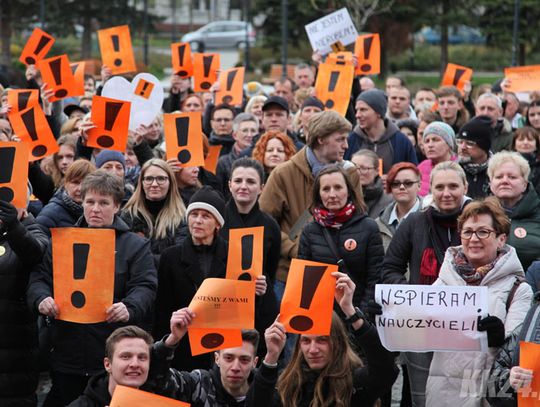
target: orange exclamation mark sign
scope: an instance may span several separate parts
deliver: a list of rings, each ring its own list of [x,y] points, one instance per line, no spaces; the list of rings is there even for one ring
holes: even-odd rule
[[[61,72],[62,68],[62,58],[58,58],[50,61],[50,67],[56,86],[60,86],[62,83],[62,76]],[[55,90],[55,97],[60,99],[65,97],[69,92],[65,89],[60,88]]]
[[[104,129],[107,131],[112,131],[116,120],[121,109],[124,105],[124,102],[106,102],[105,113]],[[97,138],[97,143],[101,146],[105,148],[111,147],[114,143],[114,138],[108,135],[102,135]]]
[[[73,243],[73,276],[74,280],[82,280],[85,278],[90,248],[90,245],[86,243]],[[80,309],[84,307],[86,303],[86,298],[84,293],[78,290],[77,290],[72,293],[71,298],[71,302],[73,306]]]
[[[236,70],[231,70],[227,75],[227,82],[226,91],[229,92],[231,91],[234,81],[238,71]],[[222,103],[230,103],[233,99],[233,98],[230,94],[222,97]]]
[[[369,64],[369,59],[371,48],[373,41],[373,37],[369,37],[364,39],[364,46],[363,48],[364,58],[366,62],[364,63],[360,66],[360,70],[363,72],[367,72],[371,71],[372,67],[370,63]]]
[[[44,47],[52,41],[52,39],[45,36],[42,36],[38,42],[38,43],[33,53],[36,55],[40,53],[44,48]],[[25,60],[27,64],[35,64],[36,60],[35,56],[30,56],[25,58]]]
[[[15,147],[10,147],[6,148],[0,148],[0,184],[7,184],[11,182],[13,171],[13,166],[15,159],[15,155],[16,151]],[[0,200],[7,202],[11,202],[14,197],[14,191],[9,185],[0,187]]]
[[[339,78],[340,72],[338,71],[332,71],[330,74],[329,82],[328,87],[328,91],[329,93],[333,93],[335,91],[337,83]],[[330,109],[334,107],[335,103],[334,100],[329,98],[325,103],[325,106]]]
[[[32,33],[24,47],[24,48],[19,59],[23,64],[29,65],[36,64],[40,60],[44,58],[50,49],[53,45],[55,41],[53,37],[44,31],[38,28],[35,28]]]
[[[116,53],[120,52],[120,43],[119,36],[115,34],[110,36],[111,39],[113,47],[113,51]],[[122,65],[122,59],[117,57],[117,58],[114,59],[114,65],[117,66],[117,67]]]
[[[356,74],[361,75],[376,74],[380,73],[380,64],[381,52],[380,37],[378,33],[373,34],[369,34],[358,36],[356,40],[354,52],[358,60],[358,65],[356,70]]]
[[[466,71],[465,69],[457,68],[454,75],[453,81],[453,85],[457,87],[461,78],[465,73]]]
[[[27,133],[30,137],[32,141],[38,141],[38,136],[36,128],[35,115],[35,108],[33,107],[21,114],[21,118],[27,130]],[[42,144],[38,144],[32,148],[31,154],[35,157],[39,157],[44,156],[47,152],[47,147]]]
[[[176,133],[177,140],[179,148],[186,147],[188,143],[190,117],[179,117],[175,119]],[[188,149],[184,148],[179,151],[177,155],[178,161],[183,164],[188,163],[191,159],[191,154]]]
[[[143,79],[140,79],[137,85],[135,92],[135,94],[144,98],[147,99],[151,96],[152,91],[154,87],[154,84]]]
[[[312,301],[318,286],[327,268],[326,266],[306,266],[304,270],[302,285],[300,304],[300,307],[306,310],[310,309]],[[289,323],[291,327],[299,331],[306,331],[312,328],[314,321],[310,317],[303,315],[297,315],[292,317]]]
[[[214,56],[212,55],[207,55],[203,56],[203,62],[204,78],[208,78],[210,75],[210,71],[212,64]],[[211,89],[210,88],[212,84],[207,80],[201,83],[200,87],[205,90]]]

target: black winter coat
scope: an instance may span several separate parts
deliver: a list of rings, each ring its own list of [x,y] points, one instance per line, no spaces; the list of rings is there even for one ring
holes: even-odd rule
[[[261,297],[257,296],[255,302],[255,327],[263,339],[266,329],[273,323],[279,311],[279,307],[274,292],[274,286],[275,276],[280,256],[281,244],[281,235],[279,227],[276,221],[269,215],[261,211],[257,202],[248,214],[243,215],[238,212],[235,202],[231,199],[226,206],[224,218],[225,224],[220,233],[223,238],[229,241],[229,230],[236,228],[247,228],[260,226],[264,226],[263,263],[263,273],[267,279],[267,289],[265,295]],[[258,355],[264,357],[266,351],[266,347],[264,341],[259,341]]]
[[[103,370],[103,358],[105,350],[105,340],[116,328],[127,325],[138,325],[147,329],[150,324],[157,285],[157,275],[150,249],[150,242],[131,232],[123,220],[116,216],[111,227],[116,230],[115,249],[115,278],[113,303],[123,302],[129,311],[129,321],[125,323],[106,323],[80,324],[55,319],[51,327],[53,348],[52,357],[52,370],[75,375],[93,375]],[[52,246],[49,245],[43,262],[32,271],[28,288],[27,300],[30,308],[36,312],[41,301],[50,296],[54,298],[52,266]],[[82,217],[76,226],[87,227],[86,221]]]
[[[40,262],[47,245],[48,239],[46,235],[35,222],[31,215],[7,232],[0,230],[0,368],[0,406],[36,406],[36,400],[35,392],[38,382],[37,359],[38,339],[36,319],[25,302],[26,288],[31,268]]]
[[[103,372],[90,378],[83,394],[75,400],[70,403],[67,407],[104,407],[110,405],[111,401],[111,396],[108,389],[109,381],[108,382],[109,373]]]
[[[376,222],[365,214],[355,213],[351,219],[343,224],[340,229],[327,228],[338,250],[339,254],[346,264],[346,271],[343,267],[340,271],[348,273],[356,286],[353,300],[354,305],[364,309],[368,301],[374,298],[375,285],[381,281],[380,269],[384,256],[384,250],[379,230]],[[306,225],[300,238],[298,258],[332,264],[337,264],[338,260],[330,248],[324,236],[323,226],[313,221]],[[350,251],[345,247],[352,239],[357,245]]]
[[[158,271],[158,289],[155,310],[155,322],[153,332],[154,338],[161,338],[170,332],[169,325],[171,314],[178,309],[188,306],[204,279],[209,278],[225,278],[228,248],[227,242],[218,235],[211,246],[195,246],[189,234],[182,244],[170,247],[162,253]],[[187,337],[183,337],[171,366],[181,370],[192,370],[198,368],[210,368],[212,361],[212,355],[208,354],[194,357],[191,356],[191,350]],[[202,258],[207,258],[211,258],[209,273],[206,276],[201,266]]]
[[[63,188],[56,192],[52,199],[44,207],[36,218],[37,223],[49,229],[59,227],[73,227],[81,216],[83,215],[83,208],[69,197]]]

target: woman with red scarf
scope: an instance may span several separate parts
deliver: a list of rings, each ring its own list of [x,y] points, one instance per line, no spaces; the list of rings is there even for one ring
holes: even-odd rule
[[[384,255],[382,242],[376,222],[367,216],[366,207],[362,198],[352,186],[345,172],[337,165],[329,165],[319,172],[314,182],[311,212],[315,220],[305,226],[300,239],[298,257],[303,259],[339,265],[340,271],[349,275],[356,285],[353,301],[354,306],[366,310],[367,303],[374,298],[374,287],[380,280],[380,268]]]

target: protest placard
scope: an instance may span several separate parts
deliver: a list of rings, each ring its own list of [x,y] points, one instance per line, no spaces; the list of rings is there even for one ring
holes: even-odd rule
[[[310,23],[304,26],[313,49],[318,51],[325,55],[333,51],[331,45],[339,41],[346,46],[355,42],[358,35],[357,31],[347,9],[343,8]]]
[[[487,351],[487,338],[486,333],[477,331],[478,317],[482,318],[488,315],[488,287],[464,286],[457,286],[393,285],[377,284],[375,291],[375,301],[383,307],[383,314],[376,317],[376,325],[382,343],[388,350],[397,351],[425,352],[430,351]]]
[[[525,66],[507,68],[504,69],[505,78],[509,79],[510,83],[507,91],[512,92],[527,92],[540,90],[540,65],[531,65]]]
[[[116,385],[110,404],[110,407],[135,407],[139,406],[150,407],[189,407],[190,403],[185,403],[180,401],[165,397],[126,386]]]
[[[519,366],[525,369],[529,369],[533,371],[533,379],[529,386],[519,389],[518,394],[518,403],[519,407],[540,407],[540,396],[539,392],[540,388],[540,344],[520,341]]]

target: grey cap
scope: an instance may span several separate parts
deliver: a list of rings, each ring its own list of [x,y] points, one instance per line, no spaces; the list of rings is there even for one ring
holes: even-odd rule
[[[362,101],[369,105],[373,110],[383,118],[385,117],[387,109],[387,100],[386,96],[384,92],[378,89],[371,89],[361,93],[357,98],[356,101]]]

